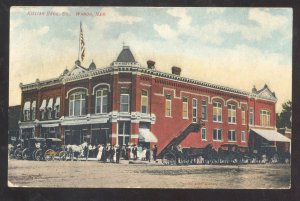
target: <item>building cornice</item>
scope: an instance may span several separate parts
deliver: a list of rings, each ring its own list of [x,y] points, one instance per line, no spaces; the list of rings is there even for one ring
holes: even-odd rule
[[[163,72],[153,69],[142,67],[138,65],[121,65],[115,66],[117,65],[110,65],[112,66],[101,69],[92,70],[82,73],[76,75],[66,76],[60,76],[60,77],[43,81],[38,81],[34,83],[24,85],[20,84],[20,87],[23,92],[42,88],[76,81],[86,79],[88,79],[102,75],[109,74],[116,74],[124,72],[125,73],[142,74],[146,74],[156,78],[162,78],[170,80],[198,86],[206,88],[225,92],[248,97],[248,98],[252,98],[269,101],[276,103],[278,98],[272,97],[265,97],[267,96],[262,97],[258,94],[244,91],[237,89],[201,81],[172,74]]]

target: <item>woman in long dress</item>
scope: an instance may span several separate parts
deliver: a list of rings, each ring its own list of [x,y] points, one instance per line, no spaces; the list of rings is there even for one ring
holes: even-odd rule
[[[101,144],[98,146],[98,150],[97,159],[99,161],[101,161],[103,149],[103,146]]]

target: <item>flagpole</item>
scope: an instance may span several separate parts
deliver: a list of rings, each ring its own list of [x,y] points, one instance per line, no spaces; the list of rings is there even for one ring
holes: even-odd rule
[[[79,44],[78,55],[78,59],[80,62],[79,58],[80,52],[80,44],[81,30],[81,22],[80,20],[80,24],[79,37]]]

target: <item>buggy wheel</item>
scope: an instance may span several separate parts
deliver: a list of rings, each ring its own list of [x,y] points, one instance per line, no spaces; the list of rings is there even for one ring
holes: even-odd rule
[[[30,151],[28,148],[24,149],[22,152],[22,156],[23,160],[29,160],[30,158],[30,154],[31,156]]]
[[[22,159],[22,153],[21,148],[17,148],[14,152],[14,157],[17,159]]]
[[[46,161],[54,160],[55,155],[55,151],[51,149],[49,149],[45,152],[44,157]]]
[[[42,151],[43,150],[39,149],[35,152],[35,158],[34,156],[35,160],[40,161],[43,159],[42,152]]]
[[[162,159],[163,164],[168,165],[175,165],[176,163],[176,159],[175,155],[172,154],[172,153],[168,153],[164,155]]]
[[[66,160],[67,156],[67,152],[66,151],[63,151],[59,152],[59,160],[64,161]]]

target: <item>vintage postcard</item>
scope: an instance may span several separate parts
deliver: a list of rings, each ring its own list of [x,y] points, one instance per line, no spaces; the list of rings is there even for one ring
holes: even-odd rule
[[[292,8],[284,8],[142,7],[29,7],[13,6],[10,10],[9,88],[8,187],[93,188],[167,188],[218,189],[291,189],[291,178],[292,66],[292,32],[293,12]]]

